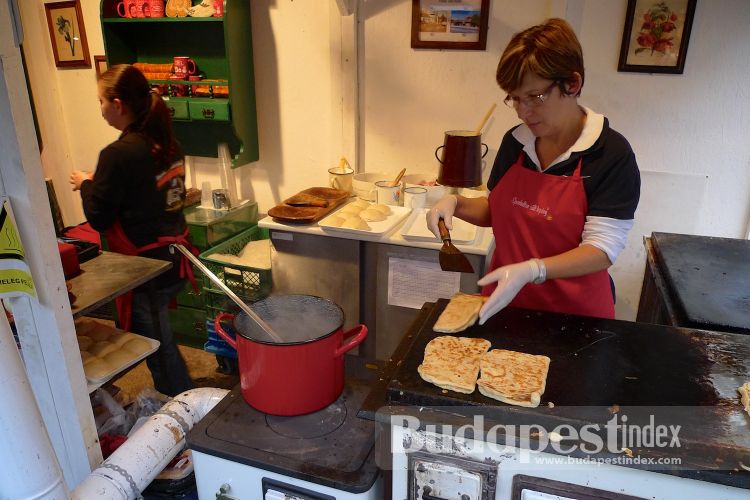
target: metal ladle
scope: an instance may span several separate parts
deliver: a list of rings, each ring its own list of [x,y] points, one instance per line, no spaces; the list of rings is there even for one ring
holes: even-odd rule
[[[241,299],[230,289],[212,272],[186,248],[180,244],[171,244],[170,247],[179,250],[185,256],[212,281],[256,323],[266,334],[276,342],[283,343],[282,338],[256,313]]]

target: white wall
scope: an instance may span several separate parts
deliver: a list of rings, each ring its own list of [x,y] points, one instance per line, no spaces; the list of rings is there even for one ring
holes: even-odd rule
[[[618,317],[634,319],[643,268],[642,235],[657,230],[744,238],[750,214],[750,100],[747,91],[750,74],[746,53],[750,45],[750,4],[744,0],[698,1],[684,75],[621,74],[616,71],[626,5],[624,0],[492,0],[487,51],[414,50],[410,48],[410,0],[359,0],[359,114],[342,113],[341,101],[347,81],[342,82],[342,50],[349,48],[341,27],[354,20],[339,17],[335,1],[252,0],[256,88],[259,115],[261,160],[237,170],[243,195],[256,198],[262,211],[303,188],[326,183],[326,168],[335,164],[348,138],[341,133],[358,116],[360,157],[358,169],[391,173],[401,169],[438,173],[433,150],[442,143],[444,130],[475,127],[490,104],[504,97],[493,81],[498,57],[513,33],[553,15],[567,16],[578,32],[584,49],[587,74],[582,103],[609,116],[611,125],[630,140],[642,170],[644,195],[630,243],[613,270],[618,287]],[[41,0],[22,4],[28,47],[33,53],[32,72],[34,96],[44,95],[39,111],[45,138],[45,167],[64,180],[72,166],[92,168],[99,150],[117,135],[99,117],[92,70],[55,70]],[[499,105],[482,138],[491,147],[487,158],[490,166],[503,133],[518,121],[512,111]],[[98,18],[99,0],[81,0],[92,55],[103,53]],[[211,161],[198,162],[199,180],[219,181]],[[68,214],[81,218],[75,197],[63,202],[67,223],[73,223]],[[68,190],[56,180],[58,193]]]

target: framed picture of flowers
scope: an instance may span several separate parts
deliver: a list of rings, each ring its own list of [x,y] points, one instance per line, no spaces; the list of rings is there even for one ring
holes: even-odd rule
[[[45,3],[46,16],[56,67],[68,67],[91,68],[90,58],[79,0],[57,2]]]
[[[618,67],[618,71],[627,72],[660,73],[683,73],[690,34],[697,0],[628,0],[627,12]]]

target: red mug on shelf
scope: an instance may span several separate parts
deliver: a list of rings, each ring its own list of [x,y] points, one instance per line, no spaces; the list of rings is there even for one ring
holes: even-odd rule
[[[164,0],[149,0],[150,8],[150,17],[155,18],[164,17],[165,13],[165,4]]]
[[[214,12],[213,17],[223,17],[224,7],[224,0],[213,0],[213,4]]]
[[[140,18],[149,17],[149,15],[145,13],[150,11],[148,4],[148,0],[134,0],[135,8],[135,15],[131,15],[131,17],[135,17]]]
[[[188,85],[184,84],[170,84],[171,95],[177,97],[186,97],[188,94]],[[169,77],[170,80],[184,81],[184,78],[181,76],[176,74]]]
[[[186,56],[175,56],[173,59],[173,71],[175,75],[180,76],[180,78],[186,80],[189,75],[193,75],[197,73],[197,66],[195,61]]]
[[[116,4],[116,8],[117,14],[121,17],[129,18],[136,17],[136,9],[135,0],[123,0]]]

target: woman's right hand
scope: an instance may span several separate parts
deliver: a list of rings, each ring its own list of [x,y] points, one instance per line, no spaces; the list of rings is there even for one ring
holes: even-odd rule
[[[426,221],[428,229],[438,238],[440,238],[440,233],[438,227],[438,223],[439,219],[443,219],[446,227],[449,231],[452,230],[452,218],[456,209],[458,199],[456,195],[450,194],[441,198],[426,214]]]
[[[84,180],[93,180],[93,173],[89,172],[85,172],[78,170],[72,171],[70,176],[69,181],[72,186],[73,191],[76,191],[80,189],[81,185]]]

